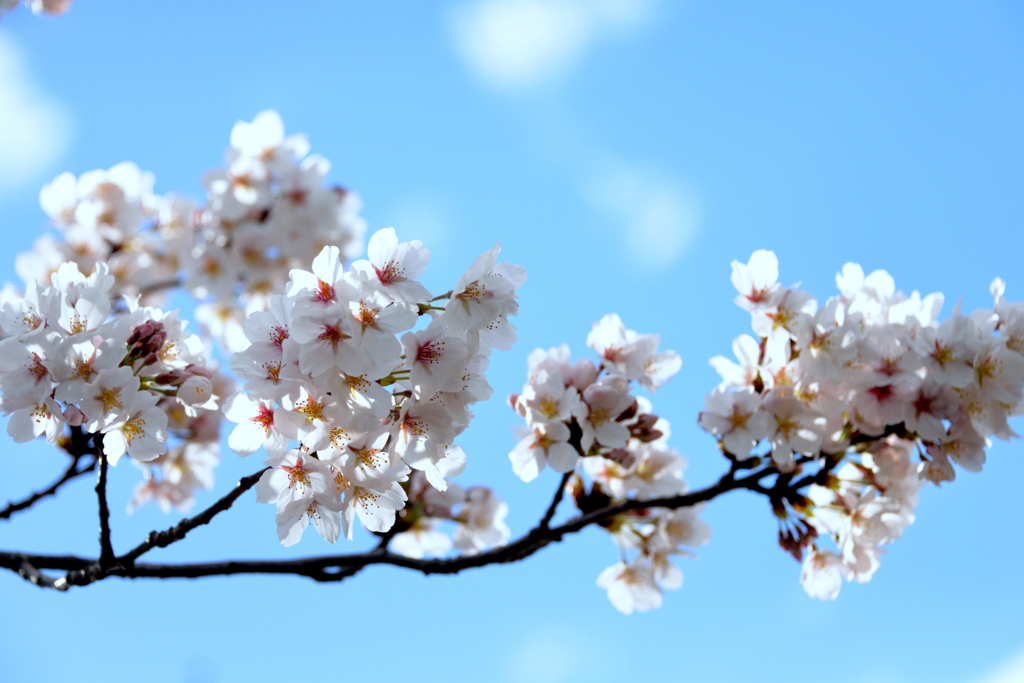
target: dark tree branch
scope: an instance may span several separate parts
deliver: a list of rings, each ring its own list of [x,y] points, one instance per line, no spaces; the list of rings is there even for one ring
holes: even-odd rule
[[[753,490],[762,478],[779,473],[773,466],[769,466],[737,479],[731,471],[713,485],[686,494],[647,500],[626,500],[573,518],[558,526],[542,526],[547,514],[537,526],[518,539],[506,545],[473,555],[438,559],[415,559],[388,552],[384,543],[367,553],[306,558],[279,561],[263,560],[184,564],[154,564],[134,563],[134,559],[154,547],[167,545],[181,539],[190,529],[207,522],[219,512],[228,508],[235,499],[257,482],[263,471],[242,479],[234,490],[198,516],[186,520],[163,532],[152,532],[146,542],[116,560],[115,567],[100,573],[97,561],[70,556],[51,556],[0,552],[0,566],[18,571],[26,564],[37,574],[39,569],[68,570],[68,575],[53,582],[53,587],[63,591],[71,585],[84,585],[112,575],[133,578],[192,578],[241,574],[289,574],[303,576],[322,582],[337,582],[354,575],[367,566],[382,564],[406,568],[426,574],[453,574],[472,568],[515,562],[530,556],[567,535],[633,510],[657,507],[675,509],[692,506],[715,498],[730,491],[741,489]],[[564,491],[564,477],[559,489]],[[549,511],[558,505],[553,501]]]
[[[55,494],[65,483],[90,472],[96,467],[96,460],[92,459],[86,466],[79,468],[79,464],[84,455],[76,455],[71,463],[60,478],[44,490],[34,493],[22,501],[11,503],[0,512],[0,519],[8,519],[15,513],[29,508],[42,499]]]
[[[730,457],[730,469],[713,485],[687,493],[652,499],[628,499],[586,512],[555,526],[550,526],[572,474],[563,474],[550,504],[536,526],[521,537],[505,545],[478,554],[438,559],[416,559],[392,553],[386,548],[395,531],[380,534],[377,546],[369,552],[282,560],[259,560],[180,564],[136,563],[136,559],[155,547],[164,547],[183,539],[192,529],[209,522],[258,482],[266,468],[241,479],[233,490],[201,513],[161,532],[152,531],[144,542],[108,563],[74,556],[54,556],[0,551],[0,567],[12,570],[35,585],[65,590],[72,585],[86,585],[110,576],[133,578],[193,578],[242,574],[286,574],[304,576],[320,582],[336,582],[349,578],[368,566],[381,564],[405,568],[425,574],[455,574],[467,569],[520,561],[588,526],[602,524],[618,515],[649,508],[680,509],[709,501],[731,491],[743,489],[764,495],[773,502],[791,499],[807,486],[823,483],[842,458],[823,453],[823,464],[817,472],[798,478],[799,470],[783,475],[770,460],[757,456],[740,461]],[[54,580],[42,573],[42,569],[66,571],[66,576]],[[797,462],[798,468],[819,459],[804,455]],[[860,443],[886,436],[860,437]],[[764,484],[763,479],[776,476],[775,482]],[[101,462],[101,481],[105,469]],[[900,433],[897,428],[887,433]],[[97,493],[103,488],[98,482]]]
[[[544,529],[548,529],[551,521],[563,497],[567,485],[574,471],[571,471],[564,474],[549,506],[539,523],[537,528]]]
[[[230,508],[234,501],[255,484],[268,467],[257,472],[241,479],[231,491],[201,513],[193,517],[184,519],[176,525],[160,532],[154,531],[149,534],[146,540],[121,557],[111,557],[110,563],[104,563],[102,557],[96,561],[66,556],[55,559],[59,566],[55,566],[42,556],[8,553],[0,553],[0,566],[11,568],[12,558],[16,556],[38,568],[68,569],[67,575],[56,580],[51,587],[64,591],[72,585],[87,585],[111,575],[132,576],[135,559],[155,547],[165,547],[184,538],[195,527],[209,523],[217,514]]]
[[[107,473],[108,463],[104,452],[99,448],[98,460],[99,468],[97,482],[95,489],[98,499],[100,530],[99,540],[100,544],[100,556],[98,562],[101,571],[105,571],[111,568],[114,562],[114,553],[111,542],[111,532],[109,522],[109,509],[106,494]]]
[[[23,578],[33,584],[41,587],[54,588],[55,581],[53,578],[42,573],[31,563],[27,559],[23,559],[18,566],[16,571]]]

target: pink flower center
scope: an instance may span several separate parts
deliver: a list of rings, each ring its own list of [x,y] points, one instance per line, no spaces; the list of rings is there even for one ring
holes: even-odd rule
[[[317,284],[317,288],[314,293],[314,298],[319,301],[325,303],[333,302],[336,298],[335,288],[330,284],[322,280],[318,279]]]
[[[330,342],[333,347],[337,347],[338,344],[351,337],[340,330],[340,326],[325,325],[324,330],[317,338]]]
[[[380,282],[384,284],[391,284],[401,279],[402,272],[394,261],[389,261],[381,268],[373,267]]]
[[[416,362],[427,364],[435,364],[439,362],[444,350],[444,342],[439,342],[435,340],[431,340],[419,345],[418,344]]]

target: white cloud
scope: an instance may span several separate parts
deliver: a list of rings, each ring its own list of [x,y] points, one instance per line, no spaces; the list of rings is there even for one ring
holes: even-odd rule
[[[627,254],[634,263],[648,270],[662,270],[673,264],[689,244],[697,230],[699,217],[695,199],[692,194],[682,183],[657,169],[616,162],[606,166],[587,180],[582,187],[583,197],[595,211],[610,218],[613,228],[620,232]]]
[[[661,0],[475,0],[460,7],[452,16],[453,37],[468,67],[486,83],[510,93],[522,93],[551,83],[568,74],[594,45],[602,40],[633,36],[652,21]],[[636,265],[646,270],[662,270],[673,264],[686,249],[698,227],[698,213],[692,195],[682,182],[655,168],[641,166],[614,159],[607,152],[578,139],[575,126],[542,108],[537,118],[553,128],[543,145],[579,179],[583,199],[605,224],[619,233],[627,257]],[[548,101],[543,97],[531,101],[535,105]]]
[[[23,189],[37,184],[40,174],[49,169],[65,150],[71,136],[71,119],[65,107],[41,91],[32,81],[27,71],[22,51],[10,37],[0,31],[0,194]]]
[[[448,202],[441,196],[427,192],[414,192],[402,197],[384,212],[384,222],[379,227],[394,227],[401,241],[420,240],[432,250],[438,250],[444,247],[449,239],[453,222],[453,213]]]
[[[561,683],[591,680],[595,678],[608,679],[616,678],[624,673],[624,653],[603,647],[599,638],[589,637],[568,625],[550,625],[537,628],[525,635],[511,651],[505,666],[506,679],[512,683]]]
[[[458,48],[470,67],[487,83],[501,88],[520,90],[547,83],[566,73],[598,39],[629,33],[648,22],[654,13],[655,0],[479,0],[454,12],[452,26]]]
[[[994,670],[987,675],[979,679],[976,683],[1021,683],[1024,679],[1024,649],[1021,649],[1004,661]]]

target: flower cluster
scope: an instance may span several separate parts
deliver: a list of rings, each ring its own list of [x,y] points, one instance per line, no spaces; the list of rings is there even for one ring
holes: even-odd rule
[[[857,264],[846,264],[836,279],[840,294],[820,306],[808,293],[779,285],[776,255],[764,250],[755,252],[747,264],[734,262],[732,280],[739,292],[736,304],[750,312],[757,339],[744,335],[733,343],[737,363],[720,356],[711,360],[723,381],[705,400],[700,426],[718,437],[727,456],[744,462],[763,441],[778,472],[792,474],[811,464],[822,464],[827,471],[846,461],[835,474],[811,490],[810,501],[795,497],[776,510],[790,528],[779,534],[783,546],[800,558],[807,549],[803,572],[805,589],[816,597],[835,598],[843,578],[867,581],[878,565],[879,547],[898,538],[902,529],[913,521],[918,489],[924,479],[937,484],[955,479],[954,464],[970,471],[981,471],[989,438],[1015,437],[1007,418],[1024,412],[1024,304],[1005,302],[1003,281],[992,283],[995,308],[962,316],[958,305],[949,319],[938,323],[942,294],[903,296],[888,273],[878,270],[866,276]],[[840,555],[817,549],[818,535],[835,539]]]
[[[312,263],[312,271],[292,270],[285,294],[270,297],[267,310],[254,312],[245,320],[244,331],[249,347],[231,357],[231,368],[245,383],[245,391],[230,397],[224,410],[228,419],[239,424],[229,436],[229,446],[243,456],[265,447],[271,467],[257,485],[258,501],[277,504],[279,537],[286,546],[296,542],[311,520],[324,538],[333,543],[342,531],[351,540],[356,515],[371,532],[389,531],[412,493],[424,502],[423,486],[408,479],[413,470],[420,472],[432,488],[445,493],[450,488],[445,478],[461,471],[465,456],[451,445],[474,416],[468,407],[493,393],[484,375],[491,349],[509,349],[516,336],[508,317],[517,313],[516,291],[526,277],[524,268],[497,261],[499,245],[481,255],[448,293],[434,297],[417,280],[426,267],[430,252],[419,242],[399,243],[393,229],[378,231],[369,242],[368,260],[355,261],[346,272],[339,247],[324,248]],[[500,511],[488,508],[472,490],[460,501],[453,491],[436,509],[463,505],[469,529],[503,528]],[[466,547],[505,540],[508,534],[467,531]]]
[[[510,397],[510,404],[526,420],[527,428],[519,430],[520,442],[510,454],[513,471],[524,481],[532,481],[549,464],[556,472],[573,474],[566,483],[577,507],[584,513],[630,498],[651,499],[684,493],[688,487],[682,475],[686,460],[668,448],[669,422],[653,414],[649,399],[632,395],[637,385],[654,392],[681,368],[681,359],[673,352],[658,352],[659,335],[643,335],[626,329],[618,315],[610,314],[594,325],[586,344],[600,356],[598,366],[587,358],[571,363],[568,345],[533,352],[528,359],[528,380],[521,393]],[[697,517],[700,507],[675,510],[647,508],[614,517],[605,525],[623,553],[623,560],[604,571],[597,580],[615,607],[624,613],[660,607],[662,588],[679,588],[683,575],[667,558],[681,553],[680,546],[698,547],[710,539],[709,529]]]
[[[133,505],[147,498],[186,508],[196,487],[210,488],[213,476],[200,465],[215,460],[220,419],[217,400],[231,385],[208,368],[204,346],[197,336],[188,333],[176,313],[139,305],[133,300],[125,300],[125,310],[115,315],[109,293],[115,282],[105,263],[97,263],[88,277],[71,261],[56,268],[49,285],[41,286],[30,280],[24,295],[5,288],[0,313],[0,410],[10,416],[8,432],[15,442],[25,442],[44,435],[52,444],[69,438],[66,428],[94,440],[112,465],[125,455],[146,466],[149,488],[145,494],[138,493]],[[168,450],[171,433],[183,443]]]
[[[240,327],[246,314],[267,308],[270,296],[284,289],[292,268],[307,268],[314,257],[329,245],[339,249],[343,260],[353,259],[362,250],[365,221],[358,215],[362,205],[356,193],[338,186],[327,186],[324,181],[332,165],[319,154],[307,156],[310,147],[304,135],[285,136],[283,123],[278,113],[270,110],[259,113],[251,123],[239,122],[232,129],[224,167],[204,174],[203,182],[207,190],[207,204],[198,223],[184,285],[196,297],[213,299],[197,309],[197,319],[219,337],[229,351],[241,350],[247,346]]]
[[[159,299],[151,295],[159,286],[173,283],[181,264],[187,259],[191,247],[189,234],[172,238],[174,220],[164,225],[160,218],[179,207],[180,200],[153,195],[154,175],[141,170],[132,162],[123,162],[107,170],[89,171],[77,177],[66,171],[42,188],[39,203],[59,233],[59,238],[46,233],[36,240],[32,251],[17,256],[16,269],[22,280],[48,285],[62,262],[74,262],[82,273],[91,274],[99,263],[105,264],[114,281],[111,287],[111,296],[149,294],[143,301],[159,304]]]
[[[415,471],[403,486],[408,497],[405,508],[401,510],[395,529],[399,530],[393,538],[389,547],[392,551],[409,557],[444,556],[453,548],[464,554],[473,554],[491,547],[504,545],[510,537],[510,530],[504,522],[509,507],[488,488],[479,486],[464,488],[453,482],[449,482],[446,490],[441,491],[433,487],[422,472]],[[444,477],[455,476],[462,471],[466,459],[461,447],[449,447],[442,464]],[[454,537],[442,530],[446,522],[454,523]]]
[[[19,256],[16,267],[21,278],[47,284],[60,263],[73,260],[83,273],[90,274],[98,263],[106,263],[115,280],[113,295],[141,295],[146,303],[159,304],[164,291],[179,284],[204,302],[196,310],[196,319],[231,352],[246,346],[241,327],[246,313],[265,309],[272,293],[283,289],[292,268],[306,267],[327,244],[339,247],[346,260],[360,252],[365,224],[358,214],[362,204],[354,192],[324,184],[331,164],[320,155],[307,156],[310,146],[303,135],[285,136],[281,117],[272,110],[259,113],[251,123],[241,121],[233,127],[224,167],[207,173],[203,180],[208,192],[205,209],[177,196],[153,194],[154,176],[129,162],[76,176],[65,172],[43,188],[39,201],[61,236],[40,236],[31,252]]]

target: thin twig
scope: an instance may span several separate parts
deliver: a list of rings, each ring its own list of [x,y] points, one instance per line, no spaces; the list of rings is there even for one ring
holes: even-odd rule
[[[264,468],[251,475],[242,478],[231,491],[201,513],[193,517],[184,519],[174,526],[160,532],[151,532],[145,541],[121,557],[117,558],[120,563],[130,566],[137,558],[155,547],[165,547],[184,538],[188,532],[199,526],[207,524],[218,514],[230,508],[234,502],[246,491],[257,483],[261,477],[269,468]]]
[[[163,531],[150,533],[145,541],[120,557],[113,557],[110,563],[106,564],[99,560],[92,562],[78,562],[82,558],[68,557],[57,558],[61,567],[69,570],[67,575],[56,580],[53,587],[59,590],[64,590],[73,585],[84,586],[111,575],[132,576],[135,559],[155,547],[165,547],[184,538],[192,529],[210,522],[217,514],[230,508],[234,501],[255,484],[268,468],[263,469],[242,479],[236,484],[234,489],[198,515],[181,520],[178,524]],[[50,564],[38,564],[40,556],[23,556],[39,568],[52,568]],[[4,553],[0,553],[0,566],[9,566],[9,562]]]
[[[552,500],[544,515],[538,524],[537,528],[542,529],[548,529],[551,521],[563,497],[567,485],[574,471],[570,471],[563,475],[558,487],[555,492]]]
[[[41,499],[55,494],[62,485],[93,470],[96,466],[96,459],[91,460],[88,465],[80,469],[78,465],[84,456],[75,456],[61,477],[44,490],[34,493],[22,501],[11,503],[0,512],[0,519],[8,519],[15,513],[29,508]]]

